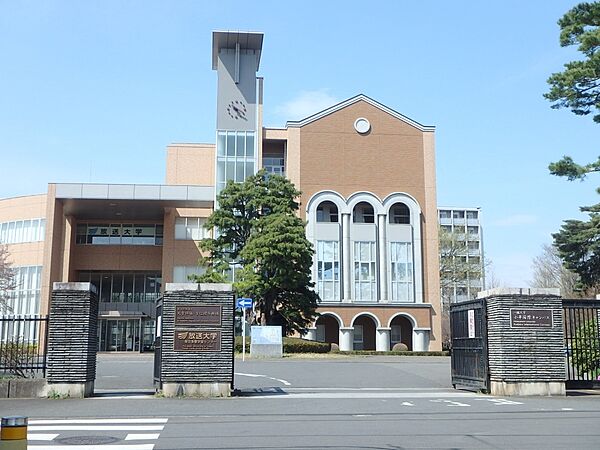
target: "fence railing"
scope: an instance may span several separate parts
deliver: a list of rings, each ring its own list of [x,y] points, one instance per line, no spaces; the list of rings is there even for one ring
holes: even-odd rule
[[[26,316],[4,315],[0,317],[0,375],[11,375],[19,377],[26,377],[45,376],[46,364],[46,343],[48,318],[40,316]]]
[[[600,388],[600,300],[578,300],[563,299],[565,342],[567,388]]]

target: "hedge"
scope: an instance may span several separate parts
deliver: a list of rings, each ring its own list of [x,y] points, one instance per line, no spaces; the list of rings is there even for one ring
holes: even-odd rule
[[[331,344],[327,343],[317,342],[298,338],[284,337],[283,340],[283,353],[327,353],[331,351]],[[242,352],[242,336],[235,336],[235,352]],[[250,352],[250,343],[251,339],[250,337],[246,337],[246,351]]]
[[[387,351],[387,352],[367,350],[356,350],[352,351],[336,351],[332,353],[347,355],[379,355],[402,356],[450,356],[450,352],[446,351]]]

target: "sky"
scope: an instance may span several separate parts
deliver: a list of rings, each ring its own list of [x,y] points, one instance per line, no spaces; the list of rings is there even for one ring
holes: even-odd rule
[[[131,1],[0,1],[0,198],[45,193],[49,182],[164,183],[167,144],[175,142],[215,142],[216,74],[211,68],[211,31],[216,30],[264,31],[265,35],[259,76],[265,77],[264,126],[284,126],[287,120],[298,120],[361,92],[424,125],[436,125],[437,205],[481,207],[485,255],[491,261],[495,279],[505,287],[525,287],[531,285],[531,261],[567,218],[585,219],[578,207],[598,203],[598,178],[575,183],[549,175],[547,165],[567,154],[582,164],[597,159],[600,126],[567,110],[553,110],[544,96],[548,76],[579,55],[575,49],[559,47],[557,19],[579,2],[569,1],[334,1]]]

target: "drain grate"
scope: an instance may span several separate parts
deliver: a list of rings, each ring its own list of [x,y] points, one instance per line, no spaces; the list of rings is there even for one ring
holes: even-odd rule
[[[56,439],[53,441],[66,445],[95,445],[110,444],[121,441],[122,439],[111,436],[73,436],[64,438]]]

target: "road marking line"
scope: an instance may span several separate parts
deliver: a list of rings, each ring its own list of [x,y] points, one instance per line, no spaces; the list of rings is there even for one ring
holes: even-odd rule
[[[117,418],[111,419],[106,418],[102,419],[36,419],[28,421],[29,425],[38,425],[61,424],[107,424],[111,423],[128,424],[155,423],[167,423],[168,418],[143,418],[135,419],[125,418],[121,419]]]
[[[444,388],[394,388],[372,387],[368,388],[362,387],[363,388],[343,387],[295,387],[290,389],[290,391],[356,391],[376,391],[380,392],[391,391],[414,391],[418,392],[425,391],[436,391],[438,392]]]
[[[155,440],[159,438],[160,434],[161,433],[157,433],[155,434],[128,434],[125,438],[126,441],[131,440]]]
[[[371,398],[375,399],[408,398],[429,398],[433,397],[462,398],[471,398],[478,394],[472,393],[437,393],[433,392],[413,393],[391,392],[337,392],[309,393],[289,393],[283,392],[280,394],[275,393],[270,395],[248,395],[241,398],[257,399],[255,398],[276,399],[288,399],[292,398],[311,399],[366,399]]]
[[[353,417],[361,418],[362,417],[372,417],[372,415],[370,414],[354,414]]]
[[[153,450],[155,445],[156,444],[120,444],[118,445],[60,445],[56,446],[48,445],[28,445],[28,450]]]
[[[128,400],[135,399],[135,400],[142,399],[155,399],[154,394],[146,394],[142,395],[129,395],[117,396],[109,395],[94,397],[89,398],[89,400],[105,400],[126,399],[130,399]]]
[[[478,398],[474,400],[477,400],[486,401],[494,403],[496,405],[521,405],[524,403],[511,400],[500,398]]]
[[[251,377],[258,378],[258,377],[265,378],[280,382],[286,386],[290,386],[292,384],[291,383],[285,380],[267,376],[265,375],[257,374],[239,373],[235,373],[234,375]]]
[[[463,407],[470,407],[471,405],[459,402],[443,399],[437,399],[433,400],[430,400],[430,402],[441,403],[445,403],[450,407],[454,406]]]
[[[572,411],[575,409],[571,408],[561,408],[561,410],[566,411]]]
[[[70,425],[66,424],[64,425],[53,425],[29,426],[28,431],[161,431],[164,429],[164,425]]]
[[[58,434],[32,434],[28,433],[27,436],[27,440],[32,441],[51,441],[60,435]]]

